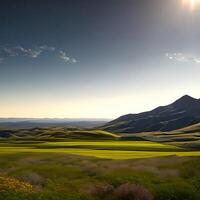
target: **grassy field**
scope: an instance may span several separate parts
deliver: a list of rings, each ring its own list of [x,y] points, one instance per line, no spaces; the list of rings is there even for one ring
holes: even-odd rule
[[[119,136],[111,133],[98,131],[99,130],[87,131],[61,128],[41,129],[36,128],[31,130],[11,130],[7,131],[7,138],[1,138],[0,147],[0,200],[95,200],[200,200],[200,151],[192,151],[185,148],[170,144],[146,141],[126,141],[120,140]]]
[[[198,150],[199,149],[200,151],[200,124],[196,124],[185,128],[169,132],[152,132],[144,133],[132,134],[135,136],[141,137],[144,139],[152,141],[163,142],[174,145],[179,146],[190,149]],[[130,134],[128,137],[129,137],[132,135]]]
[[[0,129],[0,136],[1,140],[9,141],[7,140],[16,141],[23,141],[21,140],[28,141],[67,141],[76,139],[79,140],[114,140],[119,138],[119,136],[115,134],[108,132],[100,130],[82,130],[78,128],[72,127],[48,127],[46,128],[41,128],[21,129]]]
[[[173,156],[173,155],[180,156],[200,156],[200,151],[188,151],[185,149],[181,148],[171,145],[162,144],[153,142],[125,141],[74,141],[72,142],[49,142],[30,144],[32,143],[13,143],[15,144],[7,143],[2,143],[0,146],[0,154],[6,154],[11,153],[9,154],[22,153],[61,153],[79,155],[84,156],[88,156],[100,158],[113,159],[125,159],[148,158],[152,157]]]
[[[102,159],[91,157],[75,155],[69,154],[65,152],[59,151],[54,152],[47,150],[35,152],[33,151],[28,152],[15,150],[16,152],[9,150],[4,147],[4,151],[1,151],[0,158],[0,200],[80,200],[130,200],[134,199],[141,200],[199,200],[200,182],[200,157],[186,157],[168,156],[157,158],[133,159],[123,160]]]

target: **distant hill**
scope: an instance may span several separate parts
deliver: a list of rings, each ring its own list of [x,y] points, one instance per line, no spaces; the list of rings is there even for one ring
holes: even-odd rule
[[[0,141],[29,141],[63,141],[76,139],[81,140],[108,140],[112,139],[113,140],[118,138],[118,136],[117,135],[106,131],[98,130],[85,130],[74,127],[49,127],[47,128],[41,128],[21,129],[0,129]]]
[[[196,132],[200,133],[200,123],[196,124],[195,124],[184,128],[173,131],[175,134],[175,132],[190,133],[198,133]]]
[[[124,139],[128,138],[132,136],[135,137],[139,137],[145,140],[147,140],[155,142],[161,142],[168,143],[186,148],[195,149],[200,149],[200,123],[180,129],[172,131],[166,132],[147,132],[130,134],[130,133],[125,134],[121,134]]]
[[[170,105],[164,106],[159,107],[151,111],[137,114],[130,114],[122,116],[108,123],[101,127],[102,131],[103,130],[109,131],[117,133],[138,133],[142,132],[165,131],[170,131],[186,127],[195,124],[200,123],[200,99],[196,99],[187,95],[185,95]]]
[[[66,126],[73,126],[81,128],[91,128],[104,125],[104,124],[108,122],[110,120],[102,119],[76,119],[78,120],[72,119],[44,119],[18,118],[0,118],[0,127],[9,128],[14,128],[18,129],[25,128],[29,128],[42,127],[40,128],[49,127],[54,127],[61,126],[59,127]]]

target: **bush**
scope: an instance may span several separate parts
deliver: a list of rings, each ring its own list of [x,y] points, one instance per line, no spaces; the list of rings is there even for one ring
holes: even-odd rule
[[[45,178],[44,178],[38,174],[34,172],[30,172],[26,174],[21,177],[22,180],[26,182],[31,184],[32,185],[36,188],[41,189],[45,186],[46,182]]]
[[[200,198],[197,191],[191,186],[189,184],[183,183],[169,183],[165,184],[162,184],[156,189],[155,194],[155,199],[158,200],[199,200]]]
[[[28,183],[22,182],[16,179],[7,177],[0,177],[0,192],[12,191],[15,192],[32,192],[33,190],[32,185],[31,185]]]
[[[100,184],[89,188],[89,193],[96,198],[100,199],[101,200],[105,199],[108,196],[113,193],[114,189],[115,188],[111,185],[107,184],[102,185],[104,184],[100,185]]]
[[[120,186],[114,191],[114,193],[107,199],[112,200],[153,200],[153,196],[152,195],[147,189],[142,186],[133,184],[124,184]]]
[[[100,185],[93,187],[90,191],[91,195],[100,200],[153,200],[153,196],[152,195],[147,189],[142,186],[137,185],[133,184],[124,184],[115,189],[110,185]]]

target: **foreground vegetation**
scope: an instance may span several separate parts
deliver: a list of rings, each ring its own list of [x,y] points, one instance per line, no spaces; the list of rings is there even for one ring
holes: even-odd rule
[[[112,199],[115,200],[153,200],[199,200],[200,182],[200,158],[190,157],[179,157],[173,156],[157,158],[126,160],[120,160],[100,159],[92,157],[87,157],[58,153],[25,153],[5,154],[1,153],[0,160],[0,199],[13,200],[33,200],[37,199],[46,200],[102,200]]]
[[[117,135],[103,131],[93,130],[82,130],[71,128],[42,128],[28,129],[0,131],[0,134],[7,133],[6,137],[1,137],[0,142],[0,200],[102,200],[200,200],[200,151],[192,151],[180,145],[174,146],[172,142],[162,143],[146,141],[138,136],[136,141],[127,141]]]

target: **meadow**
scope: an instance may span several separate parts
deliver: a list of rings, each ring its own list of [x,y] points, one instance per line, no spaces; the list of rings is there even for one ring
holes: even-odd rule
[[[29,152],[17,152],[15,153],[1,153],[0,160],[0,199],[13,200],[31,200],[35,199],[48,200],[96,200],[111,199],[116,200],[121,199],[130,200],[128,199],[149,200],[153,199],[160,200],[198,200],[200,187],[200,159],[197,157],[186,157],[168,156],[156,158],[136,159],[114,159],[101,159],[94,157],[81,156],[63,153],[47,152],[39,153]]]
[[[112,160],[120,159],[124,160],[125,159],[148,158],[152,157],[173,156],[182,156],[180,157],[189,156],[200,156],[200,151],[189,151],[183,148],[177,147],[172,145],[156,143],[157,142],[141,141],[83,141],[71,141],[67,142],[51,142],[33,143],[27,142],[19,143],[21,142],[13,143],[4,143],[0,144],[0,155],[5,154],[28,153],[58,153],[71,154],[75,155],[97,157],[97,158],[114,159]]]
[[[53,130],[42,130],[35,129],[31,132],[31,130],[12,130],[9,138],[2,138],[0,144],[0,200],[68,200],[200,200],[200,151],[194,151],[178,146],[170,144],[147,141],[124,141],[114,134],[98,131],[62,130],[57,128],[57,133]],[[33,135],[29,135],[30,131]]]

